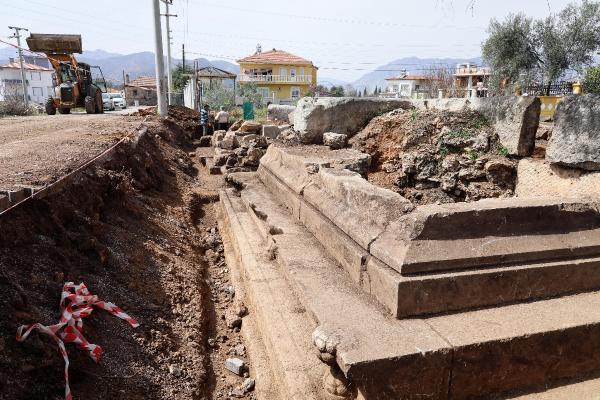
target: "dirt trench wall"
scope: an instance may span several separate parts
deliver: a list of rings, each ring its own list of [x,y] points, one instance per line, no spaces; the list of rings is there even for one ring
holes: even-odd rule
[[[0,399],[62,398],[64,394],[63,362],[54,341],[35,332],[22,344],[14,339],[18,325],[39,322],[52,325],[58,318],[58,304],[63,281],[85,282],[91,292],[122,307],[141,322],[141,328],[133,329],[122,321],[98,310],[84,321],[84,334],[91,342],[103,346],[104,355],[99,365],[94,364],[87,354],[67,344],[70,359],[71,389],[76,398],[97,399],[121,398],[134,399],[199,398],[206,392],[210,377],[205,349],[207,316],[203,314],[205,295],[202,282],[202,243],[190,244],[189,237],[202,235],[194,225],[184,189],[194,177],[195,172],[187,155],[175,142],[184,132],[160,123],[149,123],[148,132],[124,144],[107,160],[80,173],[62,190],[45,198],[28,201],[0,217]],[[172,365],[177,365],[177,374],[170,373]]]

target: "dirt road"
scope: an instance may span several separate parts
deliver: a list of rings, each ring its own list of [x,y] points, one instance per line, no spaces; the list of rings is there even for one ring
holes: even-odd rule
[[[15,185],[45,185],[64,175],[110,146],[136,127],[144,119],[141,117],[127,116],[109,113],[100,115],[75,114],[66,115],[0,118],[0,188],[9,188]]]

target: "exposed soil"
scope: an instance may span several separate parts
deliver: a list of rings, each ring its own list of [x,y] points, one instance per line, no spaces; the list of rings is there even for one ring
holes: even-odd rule
[[[513,196],[516,175],[515,163],[506,157],[506,153],[489,123],[482,115],[473,111],[454,112],[431,110],[422,111],[414,110],[409,111],[398,109],[375,118],[358,134],[349,140],[352,147],[371,155],[373,160],[368,178],[370,182],[398,192],[416,204],[445,203],[477,200],[483,198]]]
[[[191,132],[182,130],[179,121],[160,122],[151,116],[146,134],[120,147],[116,155],[101,165],[88,168],[60,193],[38,200],[28,201],[1,217],[0,248],[0,399],[64,399],[63,361],[54,342],[42,333],[34,333],[22,344],[14,339],[17,326],[38,322],[49,325],[57,322],[61,286],[66,281],[85,282],[90,291],[104,300],[114,302],[142,324],[137,330],[100,309],[84,320],[84,334],[89,341],[103,347],[104,353],[99,364],[95,364],[87,354],[73,345],[66,345],[70,358],[71,389],[76,399],[184,399],[229,398],[232,390],[240,386],[244,379],[226,371],[223,366],[224,359],[235,352],[243,359],[245,355],[237,321],[231,328],[231,315],[244,306],[235,301],[235,288],[230,287],[214,210],[218,189],[223,183],[222,178],[209,175],[187,154],[194,149],[189,140]],[[252,398],[252,391],[244,396]]]
[[[55,181],[59,177],[71,171],[93,156],[102,152],[134,129],[144,119],[139,117],[105,114],[100,115],[73,114],[66,115],[0,118],[0,188],[9,188],[15,185],[45,185]]]
[[[191,134],[195,137],[199,135],[200,127],[199,112],[183,106],[171,105],[168,108],[169,119],[174,122],[187,132]],[[155,116],[157,112],[157,107],[153,106],[140,109],[132,114],[134,116]]]

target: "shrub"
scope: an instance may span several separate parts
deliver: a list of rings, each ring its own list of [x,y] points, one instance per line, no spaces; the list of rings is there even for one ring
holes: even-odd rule
[[[600,65],[595,67],[589,68],[586,72],[583,84],[585,93],[591,93],[600,94]]]
[[[34,115],[38,113],[37,107],[31,104],[25,104],[21,96],[7,96],[4,101],[0,101],[0,116],[23,116]]]

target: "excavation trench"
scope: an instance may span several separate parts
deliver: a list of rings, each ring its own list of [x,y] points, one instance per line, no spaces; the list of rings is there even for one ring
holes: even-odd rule
[[[55,342],[45,335],[36,332],[21,344],[14,339],[17,326],[39,322],[48,325],[58,322],[60,293],[64,282],[85,282],[92,293],[121,307],[142,324],[137,330],[99,309],[84,321],[84,334],[90,342],[102,346],[104,353],[99,364],[95,364],[86,352],[68,344],[71,389],[75,399],[187,399],[224,398],[244,379],[223,370],[225,357],[246,358],[238,328],[226,328],[225,314],[235,307],[239,307],[229,280],[215,214],[216,195],[223,178],[207,175],[195,161],[191,127],[174,120],[161,122],[150,116],[142,133],[125,140],[109,158],[82,171],[63,190],[44,198],[27,201],[0,217],[0,399],[59,399],[64,397],[63,361]]]

